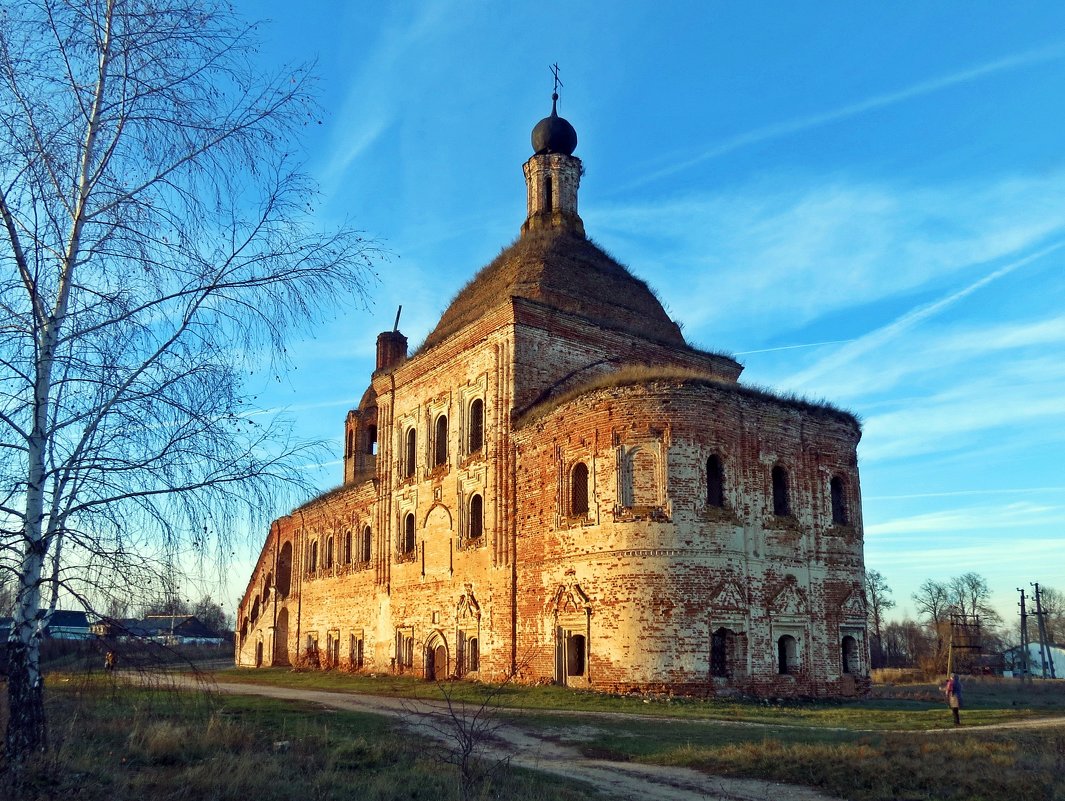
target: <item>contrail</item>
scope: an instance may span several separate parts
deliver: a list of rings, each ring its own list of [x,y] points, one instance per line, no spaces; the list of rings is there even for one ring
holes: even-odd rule
[[[1053,45],[996,60],[959,72],[922,82],[900,90],[879,95],[840,108],[766,126],[736,136],[726,140],[689,159],[648,174],[623,187],[617,191],[626,191],[690,168],[705,161],[719,157],[750,145],[786,136],[942,90],[1001,72],[1065,58],[1065,42]]]

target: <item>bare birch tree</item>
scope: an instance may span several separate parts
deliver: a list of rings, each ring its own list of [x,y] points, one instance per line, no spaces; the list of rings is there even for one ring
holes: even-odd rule
[[[308,219],[313,189],[289,155],[301,126],[316,122],[306,71],[295,68],[270,77],[254,63],[254,28],[237,21],[225,5],[209,0],[24,0],[0,12],[0,260],[0,511],[4,517],[0,557],[16,578],[15,616],[10,636],[8,754],[14,761],[47,745],[38,645],[40,634],[61,593],[81,593],[85,582],[117,575],[130,582],[157,572],[178,547],[215,548],[240,518],[271,511],[278,486],[298,479],[304,447],[289,440],[282,424],[253,422],[244,378],[251,369],[269,370],[293,326],[306,325],[342,298],[364,297],[372,250],[351,230],[320,232]]]

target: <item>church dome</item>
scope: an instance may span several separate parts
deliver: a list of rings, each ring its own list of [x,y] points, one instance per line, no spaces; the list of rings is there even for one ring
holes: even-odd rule
[[[680,330],[645,283],[586,238],[564,228],[529,232],[503,251],[474,277],[456,296],[421,347],[430,348],[484,316],[492,309],[515,298],[530,300],[586,319],[606,328],[622,331],[641,338],[682,347],[686,345]]]
[[[558,93],[553,93],[552,98],[552,111],[550,115],[537,123],[532,132],[531,138],[534,154],[560,153],[566,155],[572,155],[577,145],[577,135],[575,129],[568,121],[557,114],[557,105]]]

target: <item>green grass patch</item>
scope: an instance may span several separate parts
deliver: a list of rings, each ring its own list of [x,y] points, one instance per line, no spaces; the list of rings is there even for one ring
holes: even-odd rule
[[[647,716],[760,723],[765,725],[837,728],[857,731],[924,730],[950,727],[951,719],[941,695],[933,685],[913,686],[894,694],[890,688],[879,687],[871,697],[849,700],[768,700],[742,699],[622,696],[559,687],[510,684],[498,689],[498,706],[515,709],[621,713]],[[338,692],[431,699],[440,698],[438,686],[414,677],[385,675],[378,676],[318,671],[295,672],[285,669],[229,669],[211,674],[219,681],[295,687]],[[975,680],[967,684],[964,719],[969,726],[999,723],[1065,712],[1065,682],[1049,682],[1040,687],[1023,686],[1018,682]],[[471,682],[452,682],[447,686],[455,700],[481,704],[484,698],[484,685]]]
[[[434,758],[426,743],[384,717],[345,711],[323,710],[320,706],[255,697],[214,695],[187,691],[165,691],[66,676],[50,676],[46,694],[51,744],[49,753],[33,758],[17,773],[0,764],[0,797],[28,801],[77,797],[89,801],[141,801],[145,798],[280,801],[291,799],[360,799],[386,801],[397,799],[459,799],[459,778],[452,766]],[[483,790],[491,798],[582,801],[599,798],[589,787],[515,769],[493,775]],[[6,721],[6,710],[0,709],[0,724]]]

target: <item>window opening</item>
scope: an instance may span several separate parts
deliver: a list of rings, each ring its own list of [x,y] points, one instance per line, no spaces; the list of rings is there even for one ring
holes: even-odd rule
[[[724,482],[723,471],[720,458],[716,453],[708,458],[706,467],[707,485],[707,494],[706,501],[708,506],[720,507],[724,507]]]
[[[484,402],[480,399],[476,399],[470,404],[469,425],[469,453],[476,453],[482,449],[484,442]]]
[[[479,671],[479,665],[478,638],[474,637],[469,639],[467,642],[468,671]]]
[[[346,456],[351,456],[354,452],[354,430],[349,429],[347,433],[346,444]]]
[[[469,540],[475,540],[480,539],[483,534],[483,500],[481,494],[476,494],[471,497],[469,508]]]
[[[367,434],[366,453],[370,455],[375,455],[377,451],[377,425],[370,425],[367,429]]]
[[[732,669],[729,658],[730,653],[734,651],[735,634],[732,630],[722,627],[712,633],[711,644],[711,675],[719,677],[731,677]]]
[[[416,462],[416,431],[413,427],[407,430],[406,439],[405,457],[404,472],[404,477],[409,478],[415,476]]]
[[[434,450],[434,466],[441,466],[446,464],[447,460],[447,445],[448,423],[446,415],[442,415],[437,418],[435,427]]]
[[[773,512],[777,516],[788,516],[790,513],[790,503],[788,485],[787,471],[783,467],[778,465],[772,469]]]
[[[368,563],[371,559],[371,547],[372,535],[370,527],[368,525],[364,530],[362,536],[362,546],[360,558],[360,562]]]
[[[575,516],[585,516],[589,513],[588,486],[588,468],[583,462],[579,462],[572,468],[570,494],[570,515]]]
[[[346,564],[350,564],[353,560],[353,535],[350,530],[346,532],[345,539],[344,559]]]
[[[408,554],[413,553],[415,549],[415,519],[413,514],[409,513],[405,516],[404,525],[403,553]]]
[[[327,540],[326,547],[325,562],[324,566],[327,571],[333,567],[334,553],[334,539],[331,535]]]
[[[834,476],[830,482],[831,508],[832,520],[833,524],[846,525],[848,520],[843,481],[839,476]]]
[[[314,573],[317,569],[318,563],[318,545],[317,541],[313,541],[310,546],[309,566],[310,572]]]

